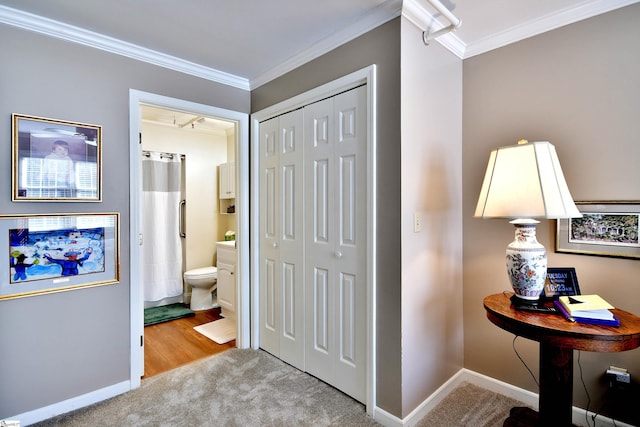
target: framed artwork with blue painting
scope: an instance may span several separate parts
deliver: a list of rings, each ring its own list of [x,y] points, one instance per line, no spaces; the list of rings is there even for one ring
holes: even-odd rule
[[[6,263],[0,270],[3,278],[0,282],[0,300],[115,283],[119,281],[119,215],[115,213],[78,214],[6,215],[0,216],[0,239],[4,234],[6,241],[5,245],[0,244],[0,252],[5,252]]]

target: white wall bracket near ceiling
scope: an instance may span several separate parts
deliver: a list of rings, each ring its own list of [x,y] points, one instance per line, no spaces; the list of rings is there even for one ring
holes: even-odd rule
[[[427,46],[430,41],[434,40],[443,35],[451,32],[460,27],[462,23],[460,19],[458,18],[450,11],[438,0],[427,0],[429,4],[430,4],[450,22],[450,25],[447,26],[434,31],[430,29],[423,31],[422,38],[423,36],[423,41]]]

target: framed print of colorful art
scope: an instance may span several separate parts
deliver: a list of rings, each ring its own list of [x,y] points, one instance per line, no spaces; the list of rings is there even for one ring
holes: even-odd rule
[[[115,283],[119,281],[119,213],[95,213],[97,214],[13,215],[0,215],[0,253],[6,261],[0,268],[0,300]]]
[[[583,216],[579,218],[562,219],[557,220],[556,241],[556,252],[562,252],[615,257],[640,259],[640,201],[591,201],[587,202],[574,202]]]

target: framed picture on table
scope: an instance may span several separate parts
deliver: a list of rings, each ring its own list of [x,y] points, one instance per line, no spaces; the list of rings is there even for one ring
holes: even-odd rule
[[[16,114],[12,114],[12,201],[101,201],[101,149],[102,131],[101,126]]]
[[[0,300],[22,297],[116,283],[119,279],[119,214],[115,213],[80,214],[4,215],[0,216],[0,257],[6,261],[0,264]]]
[[[590,201],[575,203],[582,214],[582,218],[574,218],[557,220],[556,235],[556,252],[561,252],[590,255],[640,259],[640,201]]]

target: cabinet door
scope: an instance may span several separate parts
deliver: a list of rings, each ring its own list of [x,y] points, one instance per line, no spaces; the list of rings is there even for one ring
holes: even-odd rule
[[[230,199],[235,198],[235,162],[227,163],[219,165],[219,199]]]
[[[227,181],[227,186],[228,198],[236,198],[236,181],[235,162],[227,163],[227,174],[228,172]]]
[[[219,263],[217,265],[217,292],[218,302],[223,309],[234,312],[236,311],[236,296],[235,273],[235,266],[231,264]]]

